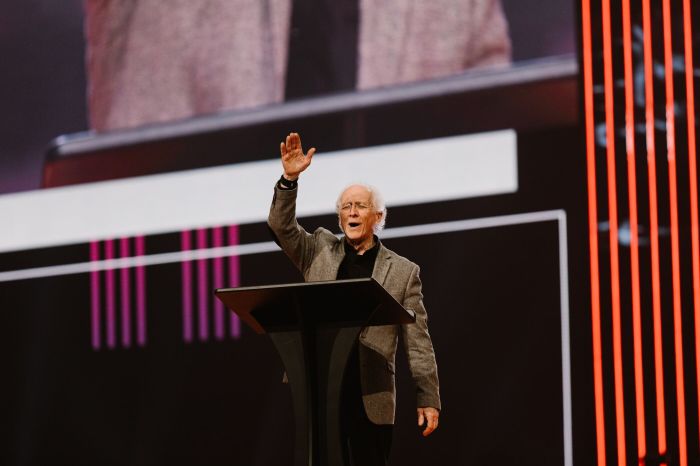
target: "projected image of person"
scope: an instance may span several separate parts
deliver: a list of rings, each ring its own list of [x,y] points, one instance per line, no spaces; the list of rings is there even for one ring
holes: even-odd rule
[[[346,90],[363,90],[454,75],[468,69],[510,64],[511,46],[507,23],[500,0],[173,0],[166,2],[115,1],[87,0],[85,4],[86,58],[90,127],[99,131],[173,120],[228,110],[246,108]]]
[[[366,327],[361,333],[355,350],[348,363],[343,390],[341,414],[341,427],[346,453],[354,465],[387,465],[391,444],[396,402],[394,369],[399,333],[404,343],[411,373],[417,392],[417,418],[419,425],[424,426],[423,435],[428,436],[437,428],[441,408],[436,360],[427,325],[427,315],[423,303],[419,268],[416,264],[386,248],[376,234],[383,227],[387,212],[382,198],[376,188],[364,185],[353,185],[343,190],[337,201],[338,222],[344,235],[340,238],[322,227],[309,234],[297,223],[296,202],[300,174],[310,167],[315,148],[304,154],[299,134],[291,132],[280,146],[283,174],[276,184],[268,222],[282,249],[308,281],[374,277],[401,305],[416,312],[415,324]]]

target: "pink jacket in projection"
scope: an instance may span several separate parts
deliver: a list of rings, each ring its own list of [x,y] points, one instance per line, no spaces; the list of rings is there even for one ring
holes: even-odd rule
[[[283,102],[292,1],[288,0],[169,0],[165,2],[130,0],[85,0],[89,115],[91,127],[97,130],[107,130],[178,119],[226,110]],[[360,0],[357,89],[363,89],[453,75],[469,68],[508,64],[510,60],[510,42],[506,20],[499,0]]]

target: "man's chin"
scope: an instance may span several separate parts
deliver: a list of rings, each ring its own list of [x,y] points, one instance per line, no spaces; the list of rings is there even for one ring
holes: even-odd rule
[[[352,232],[348,233],[345,235],[348,241],[353,244],[356,244],[362,241],[362,236],[356,233]]]

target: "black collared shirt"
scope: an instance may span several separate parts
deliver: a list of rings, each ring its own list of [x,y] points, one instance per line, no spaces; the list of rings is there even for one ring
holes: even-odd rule
[[[342,405],[341,422],[344,432],[353,431],[359,426],[373,426],[379,428],[384,428],[388,426],[376,426],[367,419],[362,397],[360,374],[358,345],[356,343],[347,362],[343,385],[341,407]],[[338,269],[337,279],[367,278],[372,276],[373,271],[380,245],[378,237],[374,235],[374,246],[361,255],[348,243],[347,238],[343,240],[345,252],[345,256]]]
[[[374,234],[374,246],[366,251],[362,255],[358,254],[354,247],[348,243],[347,238],[344,241],[345,256],[339,267],[336,279],[368,278],[372,276],[375,263],[380,244],[378,237]]]

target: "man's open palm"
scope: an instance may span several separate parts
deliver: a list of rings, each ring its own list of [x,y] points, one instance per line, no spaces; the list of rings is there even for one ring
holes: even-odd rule
[[[310,165],[313,155],[317,149],[311,148],[305,156],[303,151],[300,137],[298,133],[290,133],[286,138],[285,142],[280,143],[281,158],[283,166],[284,172],[287,178],[294,179]]]

